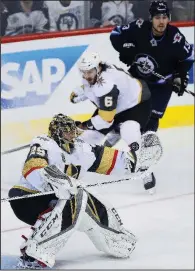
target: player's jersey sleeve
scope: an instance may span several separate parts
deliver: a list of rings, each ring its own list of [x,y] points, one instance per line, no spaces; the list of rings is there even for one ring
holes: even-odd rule
[[[94,162],[96,158],[92,150],[92,149],[91,145],[88,144],[84,142],[81,142],[77,148],[78,150],[78,157],[79,157],[78,159],[80,162],[82,168],[80,169],[84,172],[88,171],[88,170]]]
[[[142,19],[138,19],[126,25],[118,26],[115,27],[112,31],[110,35],[110,40],[115,50],[121,53],[126,49],[133,47],[135,48],[136,44],[135,43],[135,36],[138,31],[142,28],[144,24],[144,20]]]
[[[48,165],[49,161],[48,153],[49,147],[49,143],[51,139],[50,139],[45,135],[41,136],[39,136],[34,138],[31,143],[30,145],[30,149],[28,153],[27,157],[23,166],[22,174],[23,176],[32,186],[41,191],[44,191],[43,183],[40,176],[39,171],[40,169],[45,167]]]
[[[112,148],[96,145],[92,145],[82,142],[83,143],[79,143],[75,144],[76,152],[71,155],[71,160],[72,164],[71,165],[67,165],[67,170],[66,172],[68,175],[76,177],[76,176],[79,172],[80,174],[79,178],[84,176],[86,172],[93,172],[95,173],[109,175],[115,166],[115,165],[119,151]],[[75,171],[75,175],[71,174]]]
[[[119,94],[119,91],[116,84],[111,80],[108,79],[105,84],[101,87],[100,91],[97,91],[99,102],[98,114],[95,116],[91,118],[92,125],[93,125],[96,130],[100,130],[105,128],[109,128],[113,123],[115,114],[116,114],[117,103]]]
[[[93,164],[96,158],[92,150],[92,146],[87,143],[83,142],[83,140],[77,139],[77,141],[75,143],[75,147],[73,153],[69,155],[69,157],[66,161],[65,169],[65,173],[77,179],[78,178],[83,177],[88,170]]]
[[[177,57],[177,63],[176,72],[180,73],[181,74],[186,74],[190,69],[193,63],[194,59],[194,50],[193,45],[189,44],[186,39],[184,35],[180,32],[178,28],[176,28],[173,35],[173,42],[175,53]]]
[[[91,166],[88,170],[90,172],[94,172],[100,174],[109,175],[114,167],[116,162],[116,161],[119,151],[112,148],[101,146],[100,146],[97,145],[92,147],[92,152],[94,153],[95,159],[94,163]]]

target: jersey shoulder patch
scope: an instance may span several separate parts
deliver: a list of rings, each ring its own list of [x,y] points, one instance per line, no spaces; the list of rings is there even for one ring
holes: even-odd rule
[[[105,95],[110,92],[113,87],[115,83],[113,79],[111,78],[111,74],[106,71],[104,72],[102,72],[95,86],[96,86],[95,91],[95,93],[96,97],[100,97]]]
[[[135,22],[135,24],[138,28],[142,28],[144,26],[144,22],[145,22],[142,18],[138,18]]]
[[[183,35],[177,27],[172,25],[169,25],[168,28],[169,35],[169,39],[172,44],[180,44],[184,36]]]
[[[179,31],[176,33],[175,34],[173,37],[173,44],[181,43],[183,36]]]
[[[44,135],[41,135],[34,137],[32,141],[31,142],[30,146],[36,145],[37,144],[41,146],[41,148],[48,150],[53,144],[54,142],[52,141],[54,140],[47,136],[48,135],[43,134]]]
[[[125,25],[123,25],[121,26],[121,30],[124,31],[130,29],[136,28],[140,28],[144,25],[146,21],[143,20],[145,19],[139,18]]]

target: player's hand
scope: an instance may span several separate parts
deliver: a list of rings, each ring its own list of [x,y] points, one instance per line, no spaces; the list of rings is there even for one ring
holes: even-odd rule
[[[87,126],[85,125],[82,124],[84,123],[79,123],[81,124],[77,125],[78,128],[84,130],[88,130]]]
[[[83,125],[83,123],[79,121],[75,121],[75,123],[78,128],[83,130],[87,130],[87,129],[86,125]]]
[[[173,80],[173,91],[179,95],[177,96],[181,96],[183,95],[185,90],[187,87],[189,81],[189,77],[188,72],[187,74],[180,76],[182,75],[176,74],[174,75]]]
[[[80,121],[75,121],[76,126],[78,127],[82,122]]]
[[[40,174],[43,180],[51,185],[57,198],[62,199],[68,199],[72,196],[70,195],[76,195],[78,191],[77,190],[78,183],[77,182],[74,178],[70,177],[66,174],[65,174],[54,165],[49,165],[40,170]]]
[[[70,100],[72,103],[76,103],[75,99],[77,96],[73,91],[70,96]]]

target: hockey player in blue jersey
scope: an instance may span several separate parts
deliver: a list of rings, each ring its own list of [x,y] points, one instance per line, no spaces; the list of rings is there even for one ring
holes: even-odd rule
[[[115,27],[111,33],[110,38],[113,47],[119,54],[119,59],[129,67],[129,72],[133,77],[145,80],[147,83],[151,92],[152,100],[152,114],[144,132],[149,130],[156,131],[158,130],[159,120],[163,117],[170,99],[173,91],[182,96],[187,87],[189,78],[188,73],[194,61],[193,48],[186,40],[185,36],[180,31],[177,27],[169,24],[171,16],[170,11],[166,2],[162,0],[158,1],[152,1],[149,10],[149,20],[145,21],[143,19],[139,19],[130,23],[129,24]],[[154,174],[152,174],[145,179],[145,189],[150,189],[154,187],[156,183]],[[110,146],[114,145],[119,137],[115,132],[109,134],[105,144]],[[156,72],[166,77],[166,81],[161,80],[152,74],[151,70]]]

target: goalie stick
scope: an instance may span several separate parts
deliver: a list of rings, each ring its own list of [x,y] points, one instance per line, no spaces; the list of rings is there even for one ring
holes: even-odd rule
[[[87,184],[87,185],[80,181],[81,182],[79,182],[84,189],[98,186],[106,185],[115,183],[119,183],[125,181],[129,181],[139,179],[143,179],[151,173],[152,171],[153,170],[149,169],[143,172],[136,173],[132,173],[130,176],[126,175],[122,176],[119,180],[119,176],[117,179],[108,181],[100,182],[92,184]],[[12,200],[24,199],[34,197],[47,195],[51,194],[55,194],[54,191],[47,191],[49,192],[40,193],[40,192],[23,196],[19,196],[10,198],[3,198],[2,197],[1,202],[14,201]]]
[[[27,145],[24,145],[11,149],[1,152],[1,155],[9,154],[13,152],[19,151],[30,147],[30,144],[25,144]]]

